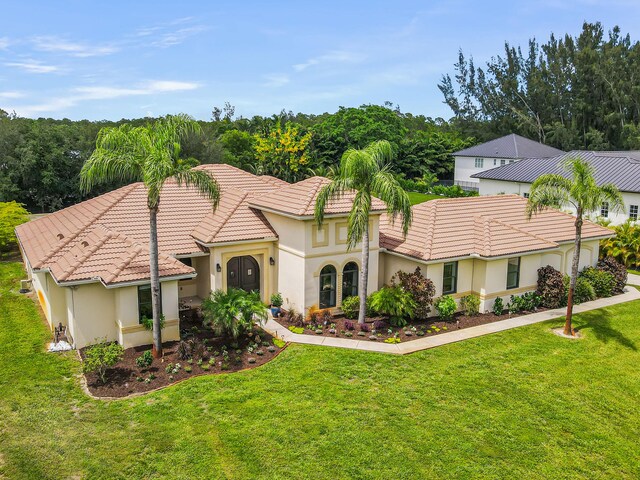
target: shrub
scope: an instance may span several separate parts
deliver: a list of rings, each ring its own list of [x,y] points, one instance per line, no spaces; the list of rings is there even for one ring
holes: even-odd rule
[[[576,283],[573,300],[574,304],[578,304],[582,303],[596,299],[595,291],[592,285],[583,277],[578,277]],[[568,293],[570,284],[570,277],[567,275],[564,276],[565,295],[568,297]]]
[[[327,323],[327,324],[331,322],[333,318],[333,316],[330,310],[331,309],[324,309],[319,311],[319,317],[322,323]]]
[[[610,297],[613,293],[615,278],[613,274],[608,271],[598,269],[591,267],[586,267],[580,274],[581,277],[586,279],[593,287],[596,295],[598,298],[605,297]]]
[[[288,328],[292,333],[301,334],[304,332],[304,327],[290,326]]]
[[[612,294],[619,294],[623,292],[627,281],[627,271],[624,265],[615,260],[613,257],[608,256],[599,261],[596,267],[599,270],[610,272],[614,277],[614,284]]]
[[[498,316],[502,315],[504,310],[504,306],[502,297],[497,297],[494,302],[493,309],[493,313]]]
[[[9,202],[0,202],[0,253],[12,251],[17,245],[17,240],[15,234],[15,228],[19,225],[25,223],[29,220],[29,213],[23,206],[23,205],[14,201]]]
[[[351,319],[355,319],[358,317],[359,309],[359,297],[355,296],[349,296],[343,300],[341,305],[341,309],[346,318]]]
[[[152,364],[153,358],[151,350],[147,350],[143,352],[143,354],[136,358],[136,365],[141,369],[149,367]]]
[[[108,342],[104,341],[86,348],[84,352],[84,357],[83,370],[86,372],[95,372],[104,384],[106,381],[105,376],[107,369],[118,363],[124,355],[124,348],[115,342]]]
[[[279,293],[275,293],[270,296],[271,305],[274,307],[281,307],[283,304],[283,299],[281,294]]]
[[[365,323],[360,325],[360,331],[363,332],[370,332],[370,327],[369,325]]]
[[[461,308],[467,316],[474,316],[479,314],[480,304],[480,299],[478,295],[472,294],[467,295],[461,298],[461,305],[460,303]]]
[[[373,322],[373,329],[377,331],[382,330],[386,327],[386,323],[384,321],[380,320],[377,320]]]
[[[253,324],[257,320],[261,323],[267,319],[267,308],[262,302],[258,292],[247,292],[240,289],[231,288],[226,292],[219,290],[214,291],[210,297],[204,300],[201,307],[205,325],[209,325],[219,335],[223,335],[236,339],[253,329]]]
[[[411,294],[416,305],[414,316],[419,319],[426,319],[431,309],[431,305],[435,294],[435,287],[432,281],[422,275],[420,267],[416,267],[415,271],[410,273],[399,271],[391,278],[392,286],[399,286]]]
[[[319,321],[320,316],[319,315],[319,310],[317,306],[318,305],[313,305],[308,309],[307,313],[306,320],[308,323],[317,324]]]
[[[345,320],[344,325],[345,329],[350,331],[355,329],[355,327],[354,322],[353,322],[350,320]]]
[[[191,345],[186,341],[182,340],[178,345],[176,352],[177,356],[180,360],[187,360],[192,357]]]
[[[448,321],[452,319],[454,314],[457,310],[457,306],[455,301],[452,296],[447,295],[443,295],[434,301],[434,305],[436,310],[438,314],[443,320]]]
[[[413,318],[417,305],[411,293],[397,286],[393,287],[386,286],[371,295],[371,308],[381,314],[388,316],[390,323],[394,326],[401,327],[407,324],[406,317]]]
[[[536,294],[541,297],[541,305],[547,308],[558,308],[566,305],[566,296],[562,273],[555,269],[553,266],[548,265],[538,269],[538,277]]]
[[[146,330],[152,331],[153,329],[153,318],[149,318],[145,316],[143,316],[141,320],[141,324],[143,325]],[[164,329],[165,323],[165,317],[164,315],[160,315],[160,330]]]
[[[273,338],[273,340],[272,340],[274,345],[279,348],[283,348],[285,346],[285,342],[281,339],[277,338]]]

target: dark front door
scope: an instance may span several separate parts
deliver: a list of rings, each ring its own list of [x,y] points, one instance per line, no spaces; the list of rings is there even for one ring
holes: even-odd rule
[[[258,263],[252,256],[241,256],[230,259],[227,264],[227,288],[239,288],[248,291],[260,291],[260,275]]]

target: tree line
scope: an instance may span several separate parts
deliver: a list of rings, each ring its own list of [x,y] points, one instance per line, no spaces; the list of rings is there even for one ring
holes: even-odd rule
[[[597,150],[640,149],[640,43],[623,34],[618,26],[607,32],[601,23],[584,23],[580,34],[576,36],[566,35],[558,37],[552,34],[544,44],[531,39],[525,47],[505,43],[503,53],[493,57],[482,66],[477,66],[472,58],[460,51],[454,76],[444,75],[439,85],[445,101],[454,113],[453,123],[465,134],[484,140],[511,133],[517,133],[564,150],[581,149]]]
[[[227,163],[257,174],[267,174],[292,182],[314,175],[327,175],[338,166],[342,154],[349,148],[361,148],[380,139],[389,140],[393,150],[393,172],[402,178],[411,179],[432,175],[442,179],[451,178],[453,169],[452,153],[473,144],[473,139],[464,136],[447,121],[403,112],[389,103],[382,105],[367,105],[351,108],[341,107],[337,112],[313,115],[283,111],[269,117],[255,116],[251,118],[236,117],[234,107],[227,103],[223,108],[213,108],[211,120],[199,122],[201,128],[183,141],[183,155],[204,163]],[[116,121],[81,121],[23,118],[0,110],[0,201],[16,201],[26,205],[31,212],[50,212],[89,198],[79,189],[79,174],[82,166],[94,151],[98,132],[102,128],[124,124],[141,125],[156,122],[153,118]],[[91,192],[93,196],[120,186],[116,181]]]

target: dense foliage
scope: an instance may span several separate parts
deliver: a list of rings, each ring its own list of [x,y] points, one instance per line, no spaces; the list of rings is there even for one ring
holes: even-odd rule
[[[326,113],[318,116],[285,112],[269,117],[255,116],[251,118],[234,117],[235,109],[228,104],[222,109],[214,108],[211,121],[200,121],[201,132],[192,134],[182,144],[183,156],[200,163],[227,163],[251,172],[273,175],[289,181],[302,179],[314,175],[328,175],[348,148],[362,148],[374,141],[389,140],[393,148],[392,171],[409,179],[431,173],[441,179],[452,178],[453,160],[451,153],[471,145],[474,139],[464,137],[446,121],[404,113],[390,105],[366,105],[350,108],[341,107],[335,114]],[[157,119],[145,118],[114,122],[104,121],[100,122],[21,118],[0,110],[0,201],[14,200],[24,204],[32,211],[45,212],[57,210],[122,185],[119,181],[108,182],[89,194],[83,194],[78,187],[80,168],[93,152],[98,132],[102,127],[112,127],[127,123],[136,126],[142,126]]]
[[[636,222],[628,221],[623,224],[614,227],[616,235],[614,237],[603,240],[600,244],[600,252],[602,257],[610,257],[629,268],[636,269],[640,267],[640,227]]]
[[[389,322],[392,326],[399,327],[404,327],[407,323],[407,318],[413,318],[417,305],[410,292],[406,291],[398,286],[393,287],[386,286],[370,295],[370,302],[372,310],[378,313],[389,317]]]
[[[341,309],[346,318],[351,319],[355,319],[358,317],[360,300],[358,296],[349,296],[343,300],[341,305]],[[370,303],[370,295],[366,301],[366,317],[371,317],[375,313],[371,310]]]
[[[451,296],[447,295],[443,295],[435,300],[434,303],[435,308],[438,314],[443,320],[448,321],[452,319],[454,314],[457,309],[457,305],[455,301]]]
[[[87,347],[84,351],[83,355],[84,359],[83,368],[84,372],[91,372],[96,373],[102,382],[105,383],[105,377],[107,369],[114,366],[124,356],[124,348],[115,342],[109,342],[103,341],[103,342]]]
[[[612,274],[615,280],[613,290],[613,294],[618,294],[622,293],[626,284],[628,275],[627,271],[624,265],[609,256],[608,256],[598,261],[597,266],[598,269],[606,271]]]
[[[579,149],[604,150],[640,148],[640,91],[637,87],[637,73],[640,68],[640,43],[623,34],[617,26],[607,33],[601,23],[585,23],[579,36],[566,35],[557,37],[553,34],[542,45],[532,38],[526,46],[516,46],[505,43],[503,54],[494,56],[483,65],[478,66],[460,50],[453,80],[449,74],[444,76],[439,86],[447,103],[454,112],[456,123],[464,132],[484,140],[511,133],[518,133],[564,150]]]
[[[267,308],[262,302],[258,292],[247,292],[240,289],[231,288],[226,292],[219,290],[214,291],[209,298],[204,300],[201,307],[205,325],[209,326],[219,335],[223,335],[235,339],[252,330],[255,321],[264,322],[267,317]]]
[[[597,298],[609,297],[613,294],[613,290],[615,285],[615,278],[613,274],[607,271],[591,267],[586,267],[579,275],[584,278],[592,285],[595,294]]]
[[[473,294],[468,294],[470,295],[463,296],[460,301],[460,307],[463,312],[468,316],[474,316],[479,314],[480,304],[480,296]]]
[[[415,318],[422,320],[427,318],[429,314],[435,293],[435,287],[432,281],[422,275],[420,267],[416,267],[415,272],[409,273],[399,270],[391,279],[392,286],[399,286],[411,294],[416,304],[415,313],[414,311]]]
[[[0,255],[10,251],[16,248],[16,244],[15,227],[28,221],[29,219],[29,212],[20,204],[14,201],[9,202],[0,202]]]
[[[566,303],[566,298],[564,288],[563,277],[562,273],[551,266],[547,265],[538,269],[537,293],[541,298],[541,306],[548,308],[558,308],[564,306]]]

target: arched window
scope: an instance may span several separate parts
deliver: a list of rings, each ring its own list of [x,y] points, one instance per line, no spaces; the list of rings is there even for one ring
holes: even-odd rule
[[[336,269],[331,265],[327,265],[321,269],[320,275],[319,307],[322,308],[336,307]]]
[[[354,262],[350,262],[345,265],[343,270],[342,281],[342,300],[348,297],[358,295],[358,265]]]

